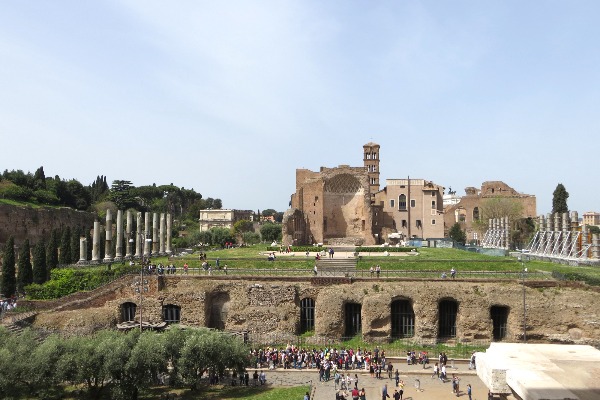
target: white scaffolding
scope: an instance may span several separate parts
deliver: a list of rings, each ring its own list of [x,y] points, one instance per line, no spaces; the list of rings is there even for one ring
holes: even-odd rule
[[[549,257],[567,260],[579,260],[587,258],[588,251],[591,246],[590,244],[582,243],[581,249],[578,249],[578,244],[580,240],[581,232],[577,231],[538,231],[530,242],[526,249],[529,254],[545,257]]]
[[[491,228],[486,231],[486,232],[482,241],[482,246],[485,248],[507,248],[505,245],[505,239],[508,235],[507,229],[499,228],[495,229]]]

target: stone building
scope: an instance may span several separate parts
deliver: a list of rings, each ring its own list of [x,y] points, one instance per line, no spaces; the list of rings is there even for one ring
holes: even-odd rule
[[[296,169],[296,192],[291,196],[290,209],[284,214],[283,225],[283,243],[291,245],[321,243],[332,245],[341,244],[372,245],[386,242],[388,235],[395,233],[406,237],[443,238],[442,196],[444,188],[431,182],[421,179],[386,179],[386,187],[380,190],[380,145],[373,143],[368,143],[363,146],[363,167],[352,167],[345,165],[333,168],[321,167],[319,172],[302,169]]]
[[[600,226],[600,213],[590,211],[583,214],[583,225],[587,225]]]
[[[124,277],[107,287],[83,294],[75,299],[62,299],[46,306],[56,311],[38,313],[32,326],[40,329],[75,333],[113,327],[119,322],[139,320],[139,308],[143,307],[143,321],[151,323],[165,322],[233,331],[245,331],[264,340],[292,340],[296,335],[311,331],[316,339],[338,339],[359,335],[369,341],[387,341],[399,338],[408,338],[422,344],[444,341],[458,343],[500,341],[514,342],[522,340],[524,320],[528,341],[600,345],[600,298],[595,288],[575,283],[528,280],[524,287],[518,279],[481,280],[332,278],[318,277],[253,277],[173,275],[148,277],[148,289],[141,302],[132,277]],[[523,314],[523,294],[525,294],[527,314]]]
[[[205,209],[200,211],[199,224],[201,232],[209,230],[214,227],[227,228],[232,228],[237,221],[244,220],[253,221],[253,211],[251,210],[218,209]]]
[[[467,240],[474,240],[478,241],[482,239],[482,232],[479,231],[474,223],[482,217],[482,205],[484,205],[486,199],[501,198],[506,198],[513,199],[522,205],[522,218],[532,218],[536,217],[536,197],[532,195],[520,193],[502,181],[487,181],[482,184],[481,189],[470,187],[465,189],[466,195],[461,198],[460,202],[451,205],[444,208],[444,224],[446,232],[457,222],[461,224],[462,229],[466,231],[467,236]]]

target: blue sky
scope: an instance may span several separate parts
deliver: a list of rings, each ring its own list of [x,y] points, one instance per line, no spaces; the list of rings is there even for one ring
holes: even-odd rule
[[[327,1],[96,1],[1,1],[0,6],[0,168],[33,171],[42,164],[47,174],[76,179],[87,185],[102,173],[111,180],[128,179],[136,185],[173,183],[222,200],[226,208],[285,210],[295,187],[295,169],[362,165],[362,145],[373,140],[381,145],[381,178],[424,178],[463,194],[465,186],[479,187],[484,180],[502,180],[520,192],[537,195],[538,213],[550,212],[553,190],[560,181],[570,194],[569,208],[581,212],[600,211],[597,160],[600,129],[600,3],[595,1]]]

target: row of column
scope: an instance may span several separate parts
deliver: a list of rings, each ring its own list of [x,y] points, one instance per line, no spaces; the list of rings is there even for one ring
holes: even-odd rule
[[[499,242],[499,247],[504,248],[509,248],[510,231],[509,218],[507,217],[503,217],[501,218],[497,218],[489,219],[488,224],[488,228],[499,235],[497,239]]]
[[[93,234],[92,263],[120,261],[127,259],[154,256],[167,256],[172,254],[171,243],[172,217],[170,213],[152,213],[152,225],[150,224],[151,212],[146,212],[143,219],[143,212],[137,212],[136,219],[136,232],[133,228],[133,212],[128,210],[126,216],[125,233],[123,227],[123,211],[118,209],[116,220],[116,243],[114,257],[112,253],[113,227],[112,213],[109,208],[106,215],[106,223],[104,227],[105,239],[105,258],[100,260],[100,236],[103,232],[99,221],[94,222]],[[87,242],[85,238],[80,238],[80,263],[87,263]],[[126,240],[125,254],[123,254],[123,236],[124,232]],[[135,241],[135,256],[132,245]]]
[[[579,220],[577,211],[571,211],[571,213],[548,213],[546,216],[542,215],[538,216],[538,227],[539,231],[554,232],[562,232],[565,234],[568,232],[579,232]],[[585,245],[590,245],[591,251],[591,257],[594,259],[600,259],[600,238],[598,234],[590,234],[587,225],[581,225],[581,241],[576,242],[577,251],[580,251]]]

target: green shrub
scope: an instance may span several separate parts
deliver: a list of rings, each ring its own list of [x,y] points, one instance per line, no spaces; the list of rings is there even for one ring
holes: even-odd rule
[[[382,252],[380,253],[386,252],[386,251],[390,253],[395,252],[410,252],[417,249],[410,247],[359,247],[355,249],[358,252]]]
[[[328,250],[324,247],[316,246],[292,246],[291,248],[293,252],[307,252],[305,251],[314,252],[321,252],[319,251]],[[280,248],[279,246],[268,246],[266,251],[275,251],[279,252]]]

